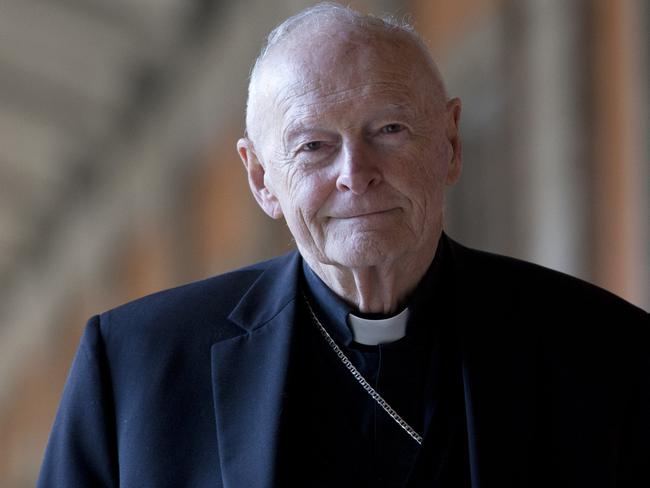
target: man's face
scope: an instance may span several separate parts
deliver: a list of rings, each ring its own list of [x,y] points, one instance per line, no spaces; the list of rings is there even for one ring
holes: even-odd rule
[[[338,31],[326,40],[305,38],[279,53],[272,54],[263,74],[265,92],[258,137],[253,148],[248,141],[240,141],[240,153],[248,169],[252,189],[263,209],[274,218],[284,217],[301,253],[312,266],[318,262],[350,268],[400,263],[400,259],[433,252],[442,229],[443,187],[457,180],[460,168],[459,145],[457,138],[458,101],[446,102],[439,92],[435,77],[422,52],[410,42],[375,34]]]

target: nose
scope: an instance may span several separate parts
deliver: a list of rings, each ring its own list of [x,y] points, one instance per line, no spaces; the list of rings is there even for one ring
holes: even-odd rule
[[[337,189],[343,192],[350,191],[355,194],[363,194],[370,188],[379,184],[382,178],[377,163],[377,159],[370,152],[363,142],[356,142],[352,143],[344,143],[341,155],[341,167],[337,178],[336,185]]]

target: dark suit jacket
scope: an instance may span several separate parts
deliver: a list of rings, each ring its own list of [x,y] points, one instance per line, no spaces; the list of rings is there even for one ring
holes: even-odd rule
[[[273,486],[283,391],[296,308],[300,255],[292,253],[270,261],[143,298],[90,319],[72,366],[52,431],[38,487],[205,487],[252,488]],[[535,265],[466,248],[443,236],[450,250],[455,303],[450,303],[460,340],[472,488],[537,486],[606,487],[650,486],[650,373],[647,314],[609,293],[571,277]]]

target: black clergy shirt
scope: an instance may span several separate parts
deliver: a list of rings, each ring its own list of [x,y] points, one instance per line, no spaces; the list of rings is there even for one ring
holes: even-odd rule
[[[464,486],[467,471],[463,401],[457,345],[451,332],[449,311],[452,301],[445,280],[444,248],[439,246],[436,257],[407,304],[410,312],[405,337],[389,344],[370,346],[356,343],[347,322],[347,315],[355,310],[336,296],[304,262],[301,288],[318,318],[336,343],[368,382],[406,422],[425,438],[422,447],[367,393],[324,339],[309,313],[304,301],[300,303],[288,383],[284,404],[277,477],[279,486],[362,486],[385,487],[418,486]]]

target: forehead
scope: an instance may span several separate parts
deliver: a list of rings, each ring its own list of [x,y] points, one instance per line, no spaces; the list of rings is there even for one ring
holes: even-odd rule
[[[344,114],[356,110],[374,111],[380,109],[392,110],[413,108],[418,105],[418,93],[410,76],[397,70],[390,72],[385,70],[379,71],[372,69],[365,70],[361,69],[351,73],[333,72],[320,75],[309,72],[298,73],[292,82],[287,82],[276,91],[271,109],[285,116],[292,117],[303,115],[309,115],[317,118],[327,113]]]

